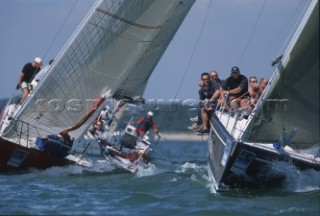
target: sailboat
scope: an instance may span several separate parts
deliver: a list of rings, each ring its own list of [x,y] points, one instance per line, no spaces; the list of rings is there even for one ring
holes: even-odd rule
[[[0,172],[23,170],[33,167],[43,169],[55,166],[62,166],[70,164],[86,164],[83,157],[70,154],[73,144],[84,135],[101,110],[106,100],[111,99],[119,101],[124,98],[130,99],[136,96],[142,96],[150,76],[157,63],[162,55],[193,4],[195,0],[122,0],[118,1],[108,0],[98,0],[93,6],[77,29],[56,57],[54,62],[43,78],[29,96],[23,105],[19,104],[19,95],[12,98],[2,112],[0,134]]]
[[[313,0],[310,4],[293,38],[284,54],[273,62],[275,71],[252,113],[245,117],[243,110],[236,110],[234,114],[226,112],[222,109],[216,110],[210,121],[211,129],[208,144],[208,170],[215,189],[221,191],[236,187],[246,188],[273,185],[277,186],[281,185],[286,176],[286,171],[288,167],[297,171],[308,170],[320,171],[319,104],[319,0]],[[281,163],[285,164],[283,169]]]
[[[159,133],[156,140],[154,136],[150,136],[149,130],[144,136],[138,136],[137,129],[133,123],[133,118],[138,112],[138,111],[145,103],[139,98],[129,102],[126,98],[120,101],[112,99],[112,102],[116,105],[116,109],[111,109],[112,105],[106,105],[107,108],[103,109],[94,124],[82,138],[78,139],[73,147],[72,151],[76,153],[81,153],[81,155],[86,155],[91,158],[102,157],[111,165],[117,168],[134,173],[138,172],[140,168],[146,169],[149,167],[150,157],[154,149],[157,145],[160,139]],[[100,129],[96,135],[95,132]],[[98,125],[102,126],[103,128],[98,127]],[[148,114],[152,113],[150,110]]]

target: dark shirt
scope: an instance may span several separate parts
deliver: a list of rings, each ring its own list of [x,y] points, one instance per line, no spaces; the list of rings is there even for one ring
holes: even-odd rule
[[[235,79],[232,77],[230,75],[229,79],[228,77],[224,83],[223,88],[225,90],[231,90],[236,88],[239,87],[242,89],[241,92],[234,94],[229,93],[231,94],[228,96],[233,96],[238,98],[239,97],[244,98],[242,97],[247,97],[249,96],[248,89],[248,78],[243,75],[241,73],[237,79]]]
[[[221,84],[221,80],[219,79],[220,80],[215,81],[217,80],[212,80],[211,82],[211,86],[212,94],[214,94],[216,90],[220,89]]]
[[[199,93],[199,96],[200,100],[210,99],[211,98],[213,94],[212,87],[210,84],[208,87],[201,87],[198,93]]]
[[[26,64],[25,64],[22,70],[22,72],[24,75],[21,81],[21,82],[25,82],[30,83],[36,74],[40,71],[40,67],[34,67],[33,68],[32,63],[28,63]]]

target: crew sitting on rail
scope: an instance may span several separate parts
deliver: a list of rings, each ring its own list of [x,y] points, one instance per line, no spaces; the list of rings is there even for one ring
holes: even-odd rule
[[[240,75],[240,71],[238,67],[234,66],[231,70],[231,75],[226,80],[223,85],[221,89],[221,103],[224,104],[225,102],[230,103],[231,110],[235,110],[239,108],[240,108],[241,105],[246,106],[246,104],[249,100],[248,85],[248,81],[247,77],[241,74]],[[224,96],[227,95],[227,98]]]

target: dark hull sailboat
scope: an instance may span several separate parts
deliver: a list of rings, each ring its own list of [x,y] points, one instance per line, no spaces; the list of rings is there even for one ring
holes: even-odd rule
[[[304,170],[311,169],[320,172],[319,121],[319,94],[314,92],[319,92],[319,2],[316,0],[311,2],[303,20],[288,48],[278,63],[274,74],[252,113],[246,118],[242,110],[236,111],[231,115],[222,111],[216,111],[210,121],[211,129],[208,145],[208,164],[209,174],[213,181],[216,191],[234,187],[264,187],[268,185],[276,185],[281,186],[282,182],[286,177],[286,168],[297,170]],[[283,168],[280,163],[285,163]]]
[[[208,166],[209,174],[214,182],[214,186],[216,190],[227,190],[230,188],[251,188],[271,186],[278,187],[282,185],[286,175],[286,170],[288,166],[292,169],[302,170],[313,169],[320,172],[320,158],[312,155],[302,153],[297,150],[289,149],[275,149],[273,143],[264,143],[242,142],[234,139],[221,123],[217,116],[213,116],[211,121],[212,129],[208,143]],[[281,162],[285,163],[284,166]]]
[[[7,172],[27,170],[28,168],[32,168],[43,169],[56,166],[63,166],[73,164],[75,164],[75,161],[70,160],[66,158],[60,158],[54,155],[50,155],[50,154],[35,148],[29,148],[4,139],[0,136],[0,172]]]

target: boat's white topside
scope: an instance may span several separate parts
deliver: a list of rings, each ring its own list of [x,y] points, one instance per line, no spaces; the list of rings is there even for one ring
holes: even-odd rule
[[[217,111],[215,113],[218,118],[222,124],[228,132],[234,139],[235,140],[241,142],[246,145],[252,146],[256,148],[262,149],[273,152],[281,154],[290,154],[291,157],[296,158],[300,160],[309,161],[320,164],[320,158],[319,156],[315,156],[311,154],[304,150],[298,150],[291,147],[287,145],[283,148],[275,149],[274,146],[275,143],[266,143],[248,142],[245,140],[241,138],[247,126],[247,124],[250,120],[250,116],[248,119],[241,118],[241,116],[239,119],[236,113],[233,117],[228,113]]]
[[[235,140],[240,140],[241,137],[246,126],[248,120],[243,118],[240,118],[237,112],[236,114],[235,112],[234,116],[232,116],[228,113],[217,111],[216,110],[216,114],[219,119],[223,125],[230,134]]]

